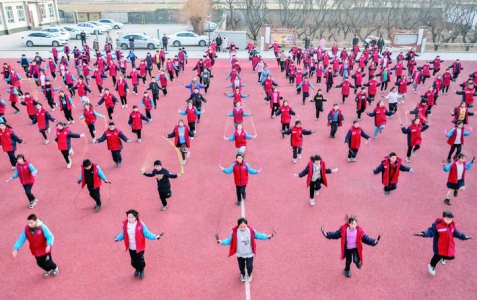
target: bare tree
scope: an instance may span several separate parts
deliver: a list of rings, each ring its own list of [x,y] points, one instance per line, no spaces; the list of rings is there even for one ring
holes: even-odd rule
[[[330,33],[334,27],[337,26],[337,9],[336,11],[337,5],[337,0],[314,0],[313,2],[314,6],[313,13],[314,28],[313,35],[318,31],[318,38],[324,37],[324,33],[327,29]],[[312,32],[310,29],[310,34]]]
[[[246,21],[249,31],[248,35],[252,40],[256,41],[262,26],[265,22],[266,17],[268,9],[267,5],[269,0],[235,0],[234,3],[236,3],[240,9],[242,9],[244,13],[245,23]]]
[[[458,18],[459,20],[456,24],[456,29],[462,36],[463,42],[467,44],[465,46],[467,51],[469,51],[470,47],[467,43],[473,43],[477,42],[477,34],[476,29],[473,25],[477,19],[477,5],[475,2],[471,4],[465,4],[460,5],[457,9]]]
[[[235,13],[235,9],[234,2],[235,4],[236,0],[220,0],[216,3],[220,4],[225,5],[230,12],[230,16],[228,26],[230,30],[237,30],[241,21],[240,15]]]
[[[276,0],[278,4],[279,10],[278,8],[281,23],[283,27],[291,28],[296,27],[300,20],[300,12],[302,9],[304,2],[305,1]]]
[[[207,18],[207,14],[211,13],[212,9],[212,0],[187,0],[183,8],[185,15],[186,19],[191,23],[194,32],[201,34],[203,31],[203,25]]]

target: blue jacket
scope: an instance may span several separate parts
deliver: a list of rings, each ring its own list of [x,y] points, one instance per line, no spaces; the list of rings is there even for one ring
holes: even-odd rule
[[[230,141],[234,141],[235,139],[235,134],[233,134],[227,139]],[[247,133],[245,131],[245,138],[248,139],[252,139],[253,137]]]
[[[144,235],[144,237],[150,240],[156,240],[156,236],[148,230],[147,226],[143,223],[145,222],[140,221],[142,226],[142,231]],[[121,232],[117,235],[115,239],[116,241],[120,241],[124,240],[124,232],[122,229]]]
[[[104,116],[98,113],[94,110],[94,115],[97,117],[102,117]],[[80,116],[80,120],[81,120],[85,118],[84,115],[84,114]]]
[[[234,163],[233,162],[229,168],[225,168],[224,167],[223,172],[227,174],[231,174],[232,173],[234,168],[235,162]],[[247,168],[247,172],[250,174],[254,174],[252,175],[258,174],[258,170],[255,170],[250,167],[248,163],[245,163],[245,164]]]
[[[28,166],[29,168],[29,169],[32,174],[37,173],[37,171],[31,163],[30,162]],[[19,175],[18,170],[19,169],[15,168],[15,171],[13,175],[12,174],[12,179],[14,179],[18,178]],[[35,176],[34,174],[33,176]]]
[[[193,85],[192,87],[192,82],[183,86],[186,88],[189,88],[190,92],[190,94],[193,94],[194,92]],[[197,82],[195,88],[197,88],[200,94],[201,89],[206,87],[207,86],[200,84],[202,83]]]
[[[449,138],[452,136],[455,130],[455,127],[453,128],[445,135]],[[463,135],[465,136],[469,136],[470,134],[470,132],[464,131],[463,130]]]
[[[268,235],[263,233],[259,233],[258,231],[254,229],[254,238],[258,240],[266,240],[268,239]],[[225,245],[230,245],[230,244],[232,240],[232,236],[233,232],[231,232],[229,236],[225,239],[221,241],[221,245],[227,246]],[[240,230],[239,228],[238,230]]]

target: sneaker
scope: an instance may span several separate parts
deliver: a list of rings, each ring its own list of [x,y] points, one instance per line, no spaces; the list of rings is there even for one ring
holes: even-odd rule
[[[140,143],[141,143],[141,139],[138,139],[137,142]]]
[[[50,271],[46,271],[44,275],[44,278],[49,278],[50,276],[51,269]]]
[[[359,263],[356,263],[357,268],[360,269],[361,269],[362,265],[361,262],[357,262]]]
[[[189,158],[190,154],[190,152],[186,152],[186,156],[185,154],[186,159]]]
[[[458,190],[454,190],[453,194],[455,198],[456,197],[458,196]]]
[[[30,201],[29,208],[31,209],[37,204],[38,200],[36,199],[34,199],[31,203]]]
[[[16,168],[16,166],[12,166],[12,170],[15,170]]]
[[[182,163],[183,166],[187,165],[186,164],[186,160],[183,160]]]
[[[347,162],[351,162],[352,161],[351,158],[346,159],[349,161]]]
[[[377,140],[378,139],[377,135],[375,138],[374,136],[374,140]]]
[[[47,138],[44,142],[45,145],[49,143],[49,140]]]
[[[248,278],[249,280],[249,282],[251,282],[253,277],[252,278],[252,274],[248,276],[250,277]]]
[[[352,163],[353,162],[356,162],[356,158],[351,158]]]
[[[446,264],[446,260],[442,258],[440,261],[441,265],[445,265]]]
[[[121,167],[122,163],[123,162],[118,162],[117,167]]]
[[[318,196],[320,192],[319,190],[316,190],[315,193],[316,196]]]
[[[298,159],[301,159],[302,157],[302,155],[300,154],[298,154]]]
[[[53,271],[53,276],[56,276],[54,277],[58,276],[59,272],[59,270],[57,266]]]
[[[76,122],[73,120],[71,120],[71,124],[74,124]]]
[[[310,199],[310,205],[313,206],[315,205],[315,200],[314,199]]]
[[[94,207],[96,212],[99,212],[101,208],[101,205],[95,205]]]
[[[385,196],[386,195],[389,195],[390,193],[390,191],[384,191]]]
[[[297,162],[297,160],[295,159],[293,159],[293,163],[296,164]]]
[[[74,151],[73,148],[70,148],[69,153],[69,155],[74,155]]]
[[[14,113],[14,114],[18,114],[21,113],[21,110],[19,110]]]
[[[430,275],[435,276],[435,268],[433,268],[429,263],[428,265],[428,270],[430,274]]]
[[[238,206],[242,205],[241,204],[241,201],[237,201],[236,204]]]
[[[47,128],[47,132],[50,133],[51,129],[50,131],[50,128]]]
[[[67,120],[67,124],[70,124],[72,122],[68,121]]]
[[[320,118],[315,118],[315,121],[318,121],[319,119]]]
[[[351,275],[350,271],[344,270],[344,275],[348,278],[352,277],[351,276]]]
[[[126,103],[125,108],[128,108],[128,105]],[[137,93],[136,94],[137,96]]]
[[[416,151],[412,151],[412,156],[416,157],[417,154]]]
[[[445,201],[444,202],[448,205],[450,206],[451,205],[451,201],[449,199],[445,199]]]
[[[116,161],[115,163],[115,167],[118,167],[118,163]]]
[[[96,138],[93,138],[92,143],[92,144],[96,143]]]
[[[245,282],[245,276],[241,274],[240,276],[240,280],[243,282]]]
[[[67,169],[71,168],[72,162],[71,158],[69,158],[69,163],[67,165]]]
[[[144,278],[145,274],[144,270],[139,273],[139,278],[142,280]]]
[[[162,206],[161,211],[165,211],[168,207],[168,205],[164,206]]]
[[[409,157],[406,157],[405,161],[408,163],[412,162],[411,161]]]
[[[122,105],[123,110],[125,107],[125,105]]]

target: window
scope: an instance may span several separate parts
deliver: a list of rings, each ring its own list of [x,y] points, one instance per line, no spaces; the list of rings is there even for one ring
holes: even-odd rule
[[[18,6],[16,6],[18,21],[22,22],[25,21],[25,16],[24,9],[22,5]]]
[[[45,4],[41,4],[40,7],[41,11],[41,15],[44,20],[47,16],[46,13]]]
[[[14,18],[12,6],[7,6],[5,7],[7,18],[7,22],[10,23],[14,23]]]
[[[49,16],[50,18],[54,18],[55,16],[54,12],[53,5],[54,4],[50,3],[48,5],[49,12]]]

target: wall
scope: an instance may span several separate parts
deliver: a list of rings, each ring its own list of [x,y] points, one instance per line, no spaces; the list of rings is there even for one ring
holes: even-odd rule
[[[217,36],[219,33],[222,37],[226,36],[228,40],[228,44],[230,45],[231,41],[235,43],[239,49],[239,51],[245,50],[247,45],[247,38],[246,31],[222,31],[216,30],[215,32],[211,32],[211,40]],[[209,33],[204,33],[205,36]]]
[[[129,23],[128,17],[128,13],[126,12],[106,12],[102,11],[101,14],[101,19],[110,19],[124,24]]]

